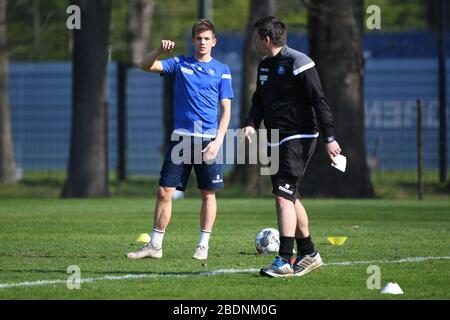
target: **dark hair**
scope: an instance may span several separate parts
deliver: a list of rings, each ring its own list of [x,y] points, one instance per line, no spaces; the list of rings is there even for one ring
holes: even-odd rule
[[[211,31],[215,37],[215,27],[213,23],[207,19],[200,19],[193,25],[192,30],[192,37],[194,38],[196,34],[201,33],[207,31]]]
[[[253,30],[257,30],[260,37],[262,39],[268,36],[276,46],[284,46],[286,43],[287,26],[281,21],[277,18],[273,16],[268,16],[270,17],[263,18],[257,21],[253,26]]]

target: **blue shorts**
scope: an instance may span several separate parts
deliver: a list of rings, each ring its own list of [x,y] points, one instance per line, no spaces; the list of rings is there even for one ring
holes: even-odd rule
[[[185,191],[192,169],[193,168],[196,175],[198,189],[203,190],[215,190],[224,188],[223,178],[222,165],[216,163],[208,164],[201,160],[201,150],[204,149],[211,141],[202,141],[200,150],[200,142],[197,148],[194,145],[194,139],[191,139],[191,151],[184,155],[182,150],[177,154],[184,159],[191,159],[183,163],[179,163],[179,157],[175,163],[172,157],[172,151],[181,142],[171,141],[160,174],[159,186],[164,187],[174,187],[178,190]],[[197,152],[196,156],[198,161],[194,162],[194,153]]]

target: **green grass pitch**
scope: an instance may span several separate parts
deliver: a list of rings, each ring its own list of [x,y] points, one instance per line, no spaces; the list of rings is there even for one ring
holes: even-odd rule
[[[256,271],[271,262],[273,256],[256,254],[254,239],[257,232],[264,227],[277,227],[273,199],[221,199],[219,195],[217,221],[211,238],[209,259],[206,264],[191,259],[199,234],[199,199],[187,199],[175,202],[172,220],[165,237],[164,256],[161,260],[146,259],[138,261],[127,260],[124,254],[141,246],[135,241],[140,233],[150,233],[154,200],[141,198],[81,200],[37,199],[0,199],[0,299],[235,299],[266,300],[289,299],[450,299],[450,201],[360,200],[304,200],[308,212],[313,240],[327,265],[303,277],[277,278],[263,278]],[[371,265],[379,265],[382,287],[389,282],[397,282],[406,294],[397,296],[381,295],[379,290],[367,289],[367,268]],[[91,280],[81,283],[80,290],[69,290],[65,282],[70,275],[66,271],[70,265],[80,266],[81,278]],[[344,246],[333,246],[326,243],[326,236],[349,236]],[[424,256],[426,260],[410,259]]]

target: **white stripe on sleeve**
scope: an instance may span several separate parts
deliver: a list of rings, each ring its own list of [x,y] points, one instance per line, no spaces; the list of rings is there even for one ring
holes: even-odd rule
[[[316,63],[312,62],[310,63],[309,63],[293,71],[293,73],[295,76],[303,72],[308,69],[312,68],[316,65],[314,64]]]

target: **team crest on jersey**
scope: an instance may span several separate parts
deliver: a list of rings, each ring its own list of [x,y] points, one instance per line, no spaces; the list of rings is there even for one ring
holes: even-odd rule
[[[282,75],[286,73],[286,67],[283,65],[279,65],[277,71],[279,75]]]
[[[208,73],[213,76],[217,75],[216,74],[216,73],[215,69],[211,68],[208,70]]]

